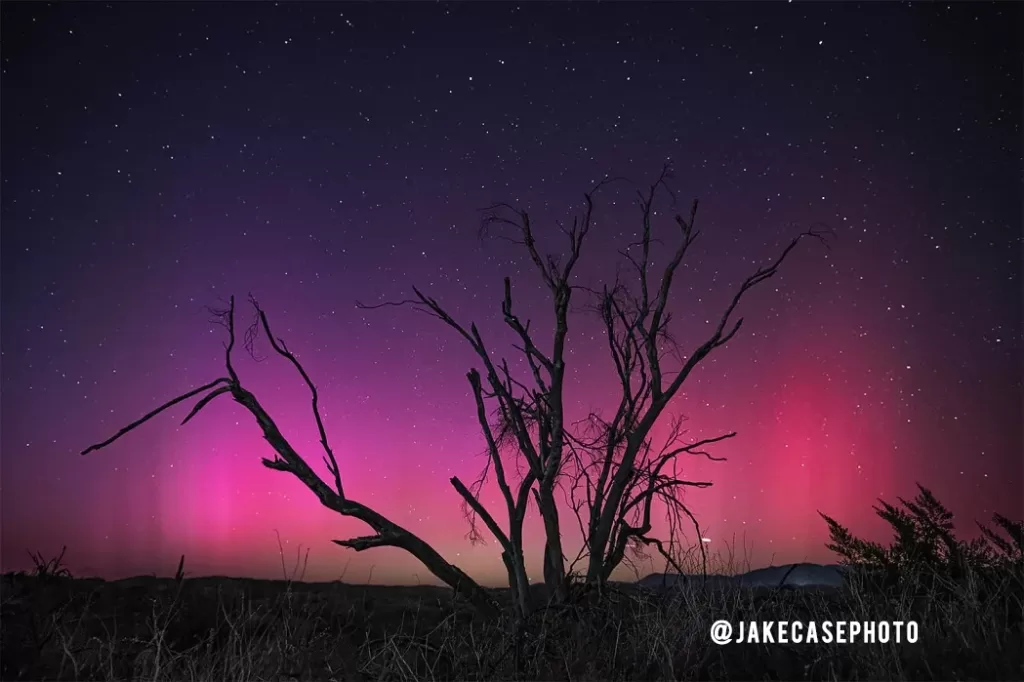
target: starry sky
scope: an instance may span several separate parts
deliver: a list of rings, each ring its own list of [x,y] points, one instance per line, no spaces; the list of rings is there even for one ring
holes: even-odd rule
[[[996,511],[1021,516],[1022,448],[1021,6],[1015,3],[754,3],[562,4],[4,3],[2,9],[2,554],[4,571],[29,566],[26,548],[54,554],[64,545],[73,572],[109,576],[173,572],[182,553],[191,573],[281,577],[278,532],[290,571],[299,547],[310,549],[306,579],[413,583],[432,578],[414,559],[389,548],[356,553],[328,541],[367,533],[365,525],[327,513],[298,481],[259,464],[270,452],[248,412],[224,398],[181,427],[187,404],[87,458],[77,454],[165,400],[223,374],[222,333],[203,308],[252,292],[319,385],[324,415],[349,493],[421,535],[487,585],[504,577],[496,544],[472,546],[449,476],[471,480],[483,464],[483,444],[465,372],[478,364],[470,348],[439,321],[400,307],[366,311],[354,305],[406,298],[417,285],[465,323],[477,322],[497,356],[518,357],[500,317],[501,278],[512,277],[517,305],[549,339],[547,295],[525,255],[507,242],[479,239],[480,207],[506,200],[529,208],[546,249],[562,248],[554,224],[580,209],[583,191],[606,174],[648,184],[670,158],[683,213],[699,197],[701,236],[676,283],[673,330],[687,351],[704,341],[738,283],[801,230],[824,225],[836,233],[830,249],[803,242],[778,276],[743,300],[744,330],[693,374],[671,409],[687,416],[693,438],[739,432],[714,451],[728,461],[687,460],[687,476],[715,482],[687,496],[715,550],[733,545],[753,564],[833,560],[819,509],[874,539],[887,537],[871,508],[877,497],[913,496],[915,480],[931,487],[968,527]],[[300,451],[319,467],[320,452],[305,385],[285,361],[238,356],[237,369]],[[639,226],[634,185],[619,183],[597,197],[597,221],[577,272],[577,284],[594,287],[612,278]],[[572,416],[615,404],[615,377],[597,319],[580,310],[570,317],[568,402]],[[539,575],[540,527],[534,515],[527,526],[534,575]],[[674,238],[667,202],[657,218],[663,239]],[[576,524],[564,521],[567,547],[577,546]]]

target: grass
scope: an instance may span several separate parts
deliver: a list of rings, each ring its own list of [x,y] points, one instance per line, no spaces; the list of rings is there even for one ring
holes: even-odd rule
[[[177,578],[144,577],[111,582],[72,578],[57,562],[46,562],[32,574],[5,574],[2,579],[2,654],[0,674],[4,680],[575,680],[700,680],[1024,679],[1021,580],[1017,574],[996,580],[966,579],[937,592],[935,581],[906,580],[899,591],[885,593],[863,580],[842,589],[684,590],[662,595],[619,584],[601,601],[582,595],[572,604],[542,608],[525,622],[482,619],[440,587],[401,587],[220,578],[185,578],[180,566]],[[790,620],[917,620],[921,634],[917,644],[714,645],[708,636],[712,622],[723,618],[730,621]],[[914,587],[928,584],[930,595]]]

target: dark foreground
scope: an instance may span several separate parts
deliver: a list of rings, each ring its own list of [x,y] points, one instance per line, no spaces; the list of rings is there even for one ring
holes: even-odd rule
[[[582,597],[575,605],[543,609],[524,624],[484,619],[452,600],[443,588],[358,586],[336,583],[311,584],[219,578],[174,579],[138,578],[113,582],[52,576],[7,575],[2,579],[2,680],[493,680],[703,680],[1024,679],[1020,602],[998,595],[965,595],[955,602],[906,595],[881,598],[865,589],[696,591],[662,595],[624,587],[602,602]],[[709,635],[712,622],[719,620],[918,620],[921,639],[915,644],[712,644]]]

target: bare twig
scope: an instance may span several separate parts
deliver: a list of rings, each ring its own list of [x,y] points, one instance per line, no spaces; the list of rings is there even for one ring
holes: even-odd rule
[[[99,443],[90,446],[81,452],[81,455],[86,455],[109,445],[152,418],[175,405],[212,388],[222,383],[231,383],[231,379],[222,377],[172,399],[121,429],[111,437]],[[185,421],[187,421],[204,406],[208,403],[210,399],[204,399],[194,408]]]

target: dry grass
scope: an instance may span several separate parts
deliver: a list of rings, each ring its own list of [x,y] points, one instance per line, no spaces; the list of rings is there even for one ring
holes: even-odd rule
[[[175,579],[139,578],[115,582],[75,579],[49,571],[37,576],[11,574],[3,575],[2,678],[42,680],[525,680],[784,679],[788,680],[905,679],[1024,679],[1021,585],[1017,574],[998,581],[968,580],[944,590],[945,596],[919,594],[910,579],[899,593],[884,595],[863,583],[839,590],[691,590],[659,595],[620,585],[601,601],[583,594],[574,604],[543,608],[525,622],[481,619],[464,605],[453,603],[446,589],[365,586],[219,578]],[[708,637],[711,623],[720,619],[739,621],[778,620],[918,620],[921,640],[916,644],[714,645]]]

